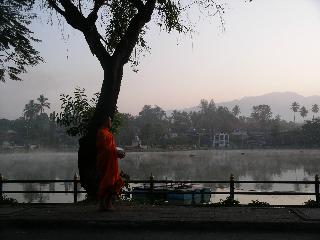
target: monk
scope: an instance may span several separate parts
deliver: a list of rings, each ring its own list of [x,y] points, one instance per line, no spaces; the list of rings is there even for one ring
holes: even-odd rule
[[[110,131],[111,125],[112,125],[111,118],[107,117],[102,121],[102,125],[98,131],[97,136],[96,142],[97,148],[97,170],[100,181],[97,195],[99,202],[99,210],[103,211],[106,210],[114,210],[112,203],[115,197],[119,196],[121,188],[124,186],[124,182],[120,176],[118,164],[118,158],[123,158],[126,152],[117,150],[113,135]]]

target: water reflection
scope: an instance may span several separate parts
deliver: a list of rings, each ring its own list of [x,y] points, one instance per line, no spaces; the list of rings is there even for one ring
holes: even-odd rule
[[[41,193],[23,193],[23,196],[27,203],[37,202],[42,203],[44,203],[48,201],[49,200],[49,196],[48,193],[44,193],[40,192]],[[20,184],[22,185],[23,192],[24,191],[42,191],[46,190],[46,186],[49,184],[41,184],[29,183]]]
[[[148,179],[151,173],[158,179],[189,180],[228,180],[231,173],[235,175],[235,180],[313,180],[315,174],[319,173],[320,150],[314,150],[303,151],[295,150],[215,150],[209,151],[198,151],[139,153],[128,153],[125,159],[120,161],[120,167],[130,175],[132,179]],[[7,179],[71,179],[77,171],[77,153],[45,153],[21,154],[0,154],[0,171]],[[313,191],[312,186],[306,185],[255,184],[248,185],[236,184],[236,189],[245,191],[249,190],[262,191]],[[18,200],[28,202],[44,202],[59,201],[72,202],[73,198],[72,194],[25,194]],[[72,183],[56,184],[55,183],[38,185],[28,184],[21,185],[24,190],[40,188],[50,190],[72,191],[73,187]],[[229,184],[210,184],[211,190],[223,190],[228,191]],[[19,186],[11,186],[12,189],[17,190]],[[258,199],[254,196],[249,196],[250,198]],[[217,196],[218,200],[222,196]],[[80,194],[80,198],[84,196]],[[240,196],[244,199],[248,196],[244,197]]]
[[[39,198],[39,193],[23,193],[24,197],[28,203],[29,203],[33,202]],[[37,191],[37,189],[35,185],[36,184],[30,183],[25,183],[27,184],[22,184],[23,191]]]

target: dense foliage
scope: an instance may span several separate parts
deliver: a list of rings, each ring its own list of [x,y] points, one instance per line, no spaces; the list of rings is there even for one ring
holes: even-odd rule
[[[19,74],[26,72],[26,67],[36,65],[43,60],[39,55],[39,52],[34,48],[32,44],[41,41],[35,37],[34,34],[29,27],[32,19],[37,16],[31,12],[35,0],[0,0],[0,81],[4,82],[9,79],[14,80],[21,80]]]
[[[73,136],[82,136],[86,134],[88,130],[88,126],[93,116],[99,95],[99,93],[94,94],[94,96],[89,100],[85,92],[85,89],[77,87],[74,92],[74,96],[63,94],[60,95],[60,99],[62,102],[61,107],[62,111],[57,116],[57,123],[61,126],[65,127],[68,135]],[[122,118],[120,114],[115,114],[113,118],[111,132],[117,133],[122,121]]]

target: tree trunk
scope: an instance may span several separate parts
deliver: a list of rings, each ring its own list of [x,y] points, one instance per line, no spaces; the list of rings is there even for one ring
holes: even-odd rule
[[[120,85],[123,74],[123,66],[116,61],[112,61],[105,64],[104,71],[104,78],[99,98],[94,115],[91,121],[87,134],[79,140],[78,161],[78,165],[81,183],[81,185],[87,192],[89,199],[95,199],[99,183],[96,167],[96,134],[101,124],[101,120],[108,116],[112,118],[116,110],[116,106],[120,89]]]

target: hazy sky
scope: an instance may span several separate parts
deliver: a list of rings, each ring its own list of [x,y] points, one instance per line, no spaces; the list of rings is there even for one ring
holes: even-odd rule
[[[158,105],[165,109],[180,109],[197,105],[202,98],[213,99],[218,102],[277,91],[292,91],[307,96],[320,94],[320,0],[255,0],[251,3],[242,0],[226,1],[227,5],[224,17],[226,30],[222,32],[218,18],[209,20],[204,19],[200,20],[192,39],[188,36],[160,32],[152,23],[147,37],[152,52],[142,58],[138,73],[134,73],[128,65],[125,69],[118,103],[119,111],[137,114],[144,104]],[[43,42],[36,47],[47,62],[30,69],[23,82],[8,81],[0,84],[0,118],[4,117],[12,119],[21,115],[24,105],[31,99],[35,99],[42,93],[49,98],[53,110],[57,110],[60,104],[59,93],[71,93],[76,86],[87,88],[89,94],[100,91],[103,75],[101,68],[95,57],[90,53],[82,35],[68,26],[64,33],[69,36],[69,40],[62,40],[61,30],[57,27],[46,24],[45,17],[33,24],[33,29]]]

